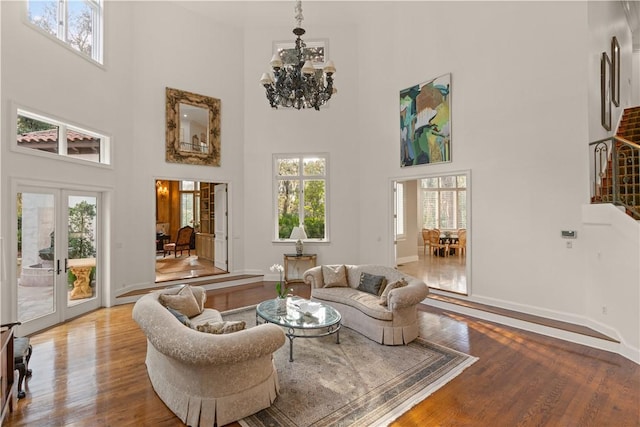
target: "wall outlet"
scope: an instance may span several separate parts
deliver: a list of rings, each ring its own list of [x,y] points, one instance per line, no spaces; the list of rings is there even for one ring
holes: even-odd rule
[[[572,247],[572,243],[571,241],[567,241],[566,244],[566,248],[571,249]]]
[[[607,308],[606,306],[602,306],[602,313],[603,315],[607,315],[608,313]]]

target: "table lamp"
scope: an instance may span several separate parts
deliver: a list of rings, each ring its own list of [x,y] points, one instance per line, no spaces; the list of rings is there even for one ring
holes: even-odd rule
[[[303,253],[303,244],[302,239],[307,239],[307,236],[304,230],[303,226],[296,226],[298,227],[294,227],[290,236],[290,239],[296,239],[296,255],[300,257]]]

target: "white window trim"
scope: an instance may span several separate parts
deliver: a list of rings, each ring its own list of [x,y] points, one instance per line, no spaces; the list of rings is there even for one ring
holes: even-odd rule
[[[41,112],[35,109],[12,103],[11,113],[10,138],[11,142],[10,147],[11,151],[32,156],[36,156],[71,163],[79,164],[108,169],[113,169],[113,161],[114,157],[113,148],[113,140],[112,136],[105,132],[83,125],[72,122],[53,115]],[[101,138],[100,151],[100,159],[104,158],[104,162],[96,162],[77,158],[59,154],[50,153],[30,148],[26,148],[18,146],[16,135],[17,135],[17,120],[19,110],[21,115],[47,122],[57,125],[62,129],[61,133],[65,132],[67,127],[71,127],[89,135]],[[66,145],[66,138],[60,138],[60,146]]]
[[[406,204],[405,189],[404,182],[396,182],[396,191],[395,195],[396,211],[396,240],[406,240]]]
[[[282,177],[277,174],[277,163],[278,159],[291,158],[320,157],[325,158],[325,173],[324,177],[325,183],[325,239],[310,238],[304,239],[303,242],[324,243],[330,243],[329,204],[330,184],[329,186],[330,169],[330,165],[329,153],[277,153],[272,155],[272,192],[271,197],[273,205],[273,214],[272,223],[274,230],[272,233],[272,243],[288,243],[295,242],[295,239],[285,238],[281,239],[277,237],[278,233],[278,205],[276,195],[278,192],[278,187],[277,183]],[[314,176],[305,176],[308,178]]]
[[[93,23],[98,32],[95,36],[95,44],[94,48],[95,54],[95,58],[77,50],[64,40],[47,32],[29,20],[28,0],[24,0],[22,18],[25,25],[54,42],[94,65],[105,70],[104,61],[104,18],[105,0],[87,0],[96,4],[99,12],[97,17],[98,21]]]

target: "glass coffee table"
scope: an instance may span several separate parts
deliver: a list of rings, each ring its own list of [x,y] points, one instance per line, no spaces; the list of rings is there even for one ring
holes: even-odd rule
[[[275,324],[285,328],[285,335],[289,338],[290,344],[290,362],[293,362],[293,338],[317,338],[326,336],[336,334],[336,343],[339,344],[339,331],[341,327],[341,314],[331,306],[318,302],[314,302],[298,297],[291,297],[287,299],[286,310],[279,310],[277,302],[275,299],[265,301],[257,305],[256,310],[256,324],[266,323],[266,322]],[[313,309],[309,311],[305,312],[301,309],[306,303],[310,303]]]

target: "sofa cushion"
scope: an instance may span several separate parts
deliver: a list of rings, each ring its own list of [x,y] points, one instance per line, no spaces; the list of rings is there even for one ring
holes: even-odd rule
[[[348,287],[348,284],[345,265],[332,266],[322,265],[322,271],[324,286],[328,288],[335,287]]]
[[[367,293],[351,288],[316,288],[312,290],[313,298],[329,302],[334,302],[344,304],[355,308],[372,318],[389,321],[393,320],[393,313],[380,305],[378,296]]]
[[[379,304],[383,306],[387,306],[388,302],[388,294],[389,294],[391,290],[402,287],[407,286],[408,284],[404,278],[392,282],[386,285],[385,289],[384,290],[380,296]]]
[[[169,307],[180,312],[190,318],[201,313],[201,311],[198,303],[189,285],[185,285],[177,294],[161,294],[159,298],[160,301],[164,306]]]
[[[201,325],[197,325],[196,328],[198,331],[207,333],[216,334],[225,334],[239,331],[245,329],[246,325],[244,321],[220,321],[222,322],[206,323]]]
[[[166,307],[170,313],[174,315],[180,322],[187,326],[191,326],[191,323],[188,317],[182,313],[170,307]]]
[[[365,272],[361,272],[358,290],[369,293],[374,295],[379,296],[381,292],[381,288],[386,285],[386,280],[385,276],[375,275],[370,274]]]
[[[220,322],[223,320],[221,315],[219,311],[213,309],[205,308],[202,313],[191,318],[190,317],[191,327],[196,330],[197,325],[201,325],[207,323],[211,323]]]

